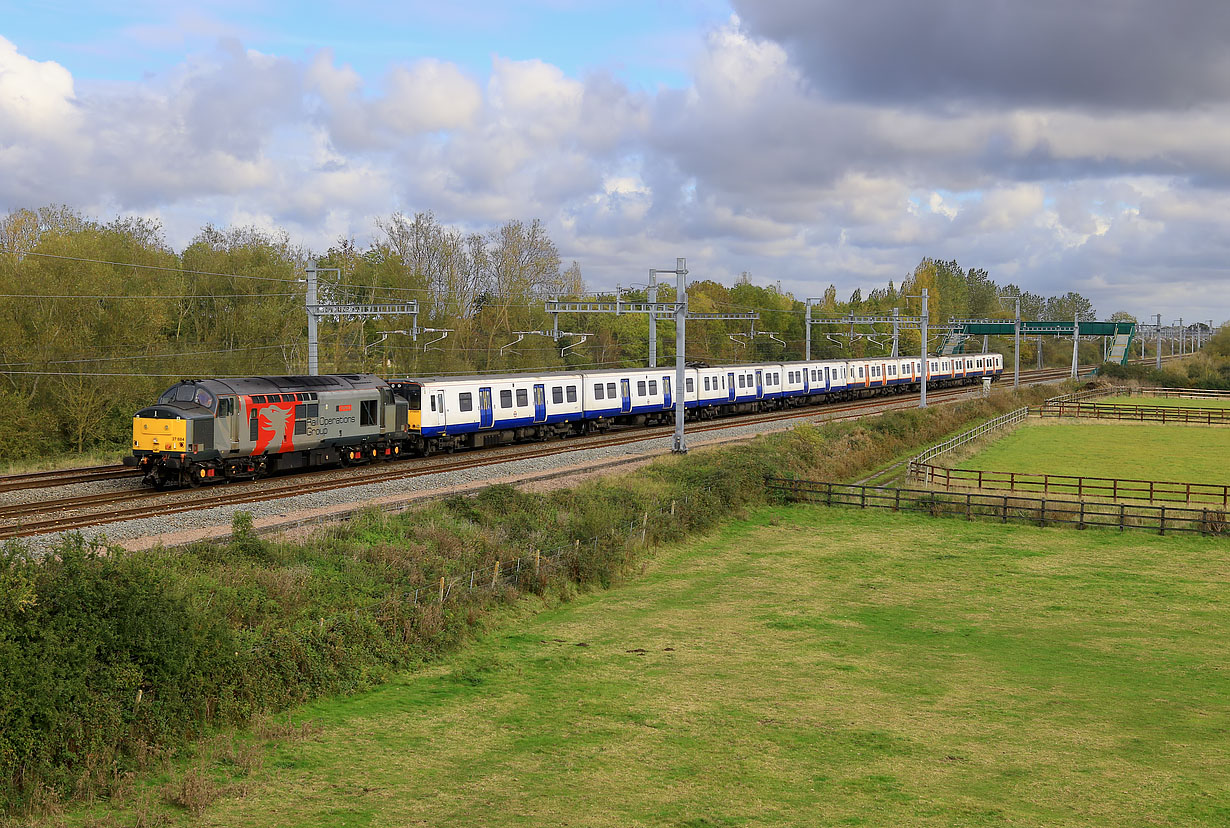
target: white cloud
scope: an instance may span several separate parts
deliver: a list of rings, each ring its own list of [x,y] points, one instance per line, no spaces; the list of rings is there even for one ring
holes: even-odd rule
[[[57,202],[158,214],[180,245],[204,222],[242,222],[289,229],[297,240],[321,249],[341,235],[362,236],[393,210],[432,209],[444,221],[477,230],[511,219],[544,218],[566,258],[579,260],[590,283],[610,284],[682,254],[700,278],[728,278],[744,270],[779,278],[799,295],[814,295],[834,281],[842,294],[904,277],[924,255],[956,260],[1045,293],[1086,285],[1100,311],[1118,310],[1130,296],[1144,302],[1150,283],[1167,283],[1156,302],[1187,296],[1202,284],[1217,315],[1230,316],[1223,266],[1230,258],[1229,106],[1213,103],[1187,113],[1088,112],[1037,105],[1006,108],[832,99],[820,94],[780,44],[751,35],[735,20],[711,32],[687,88],[640,92],[603,73],[574,77],[544,61],[494,57],[487,77],[476,77],[449,61],[425,59],[391,67],[379,78],[366,77],[325,50],[299,60],[258,53],[228,39],[159,76],[137,82],[81,85],[57,63],[33,61],[0,37],[0,208]]]

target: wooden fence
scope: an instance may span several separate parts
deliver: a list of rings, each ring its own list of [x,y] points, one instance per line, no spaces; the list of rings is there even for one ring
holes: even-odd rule
[[[1230,528],[1225,510],[1219,509],[1105,503],[978,493],[942,492],[922,489],[870,486],[771,477],[766,479],[766,487],[791,502],[823,503],[828,506],[850,506],[971,519],[977,518],[1043,526],[1051,525],[1143,530],[1164,535],[1168,532],[1193,533],[1225,536]]]
[[[1198,424],[1214,425],[1219,424],[1230,424],[1230,409],[1186,408],[1158,406],[1111,405],[1082,402],[1067,402],[1047,401],[1037,410],[1037,414],[1044,418],[1086,418],[1110,420],[1127,420],[1145,422]]]
[[[1208,504],[1230,507],[1230,485],[1092,477],[1038,473],[1010,472],[970,469],[955,469],[916,463],[910,469],[912,478],[926,484],[948,488],[972,488],[1050,494],[1065,494],[1079,497],[1159,501],[1170,501],[1187,504]]]
[[[1215,399],[1230,400],[1230,391],[1210,389],[1192,389],[1157,387],[1145,387],[1141,388],[1127,388],[1121,389],[1129,396],[1176,398],[1207,399]]]

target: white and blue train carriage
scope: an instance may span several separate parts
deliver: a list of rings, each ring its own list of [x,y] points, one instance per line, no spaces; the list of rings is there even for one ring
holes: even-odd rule
[[[674,367],[662,367],[390,380],[391,389],[408,401],[408,431],[423,453],[531,440],[604,430],[614,425],[651,425],[673,421],[677,393]],[[921,359],[896,357],[753,364],[730,366],[689,366],[685,371],[684,404],[690,418],[702,418],[908,391],[920,386],[923,368]],[[997,353],[928,357],[928,384],[937,387],[966,384],[1003,373],[1003,357]]]

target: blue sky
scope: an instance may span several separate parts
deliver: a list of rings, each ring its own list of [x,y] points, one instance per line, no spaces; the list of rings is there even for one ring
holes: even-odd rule
[[[319,252],[345,237],[365,245],[394,213],[425,211],[464,231],[487,232],[510,220],[543,220],[566,263],[576,259],[588,284],[607,289],[684,255],[696,277],[730,281],[743,272],[803,296],[820,296],[831,282],[843,296],[902,280],[925,257],[953,260],[1042,294],[1084,293],[1104,316],[1121,309],[1142,316],[1230,318],[1230,55],[1230,4],[1208,0],[1118,0],[994,2],[956,0],[739,0],[337,3],[248,1],[19,3],[0,0],[0,212],[62,202],[93,216],[139,215],[159,220],[172,247],[184,247],[205,224],[256,226]]]
[[[365,76],[378,77],[390,64],[430,57],[456,62],[478,76],[488,73],[493,54],[517,60],[538,59],[552,63],[571,75],[603,70],[637,86],[685,85],[689,60],[703,46],[704,32],[731,16],[729,4],[716,0],[589,2],[582,0],[462,3],[440,2],[261,2],[183,3],[138,1],[129,3],[81,2],[0,3],[4,21],[0,31],[36,60],[56,60],[81,80],[137,81],[147,74],[164,72],[179,64],[186,53],[210,49],[220,37],[236,37],[247,47],[267,54],[304,55],[326,47]]]

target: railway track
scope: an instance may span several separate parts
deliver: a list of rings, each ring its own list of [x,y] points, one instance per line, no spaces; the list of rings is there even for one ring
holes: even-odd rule
[[[92,482],[103,480],[140,476],[140,472],[135,469],[116,464],[106,466],[88,467],[0,476],[0,493],[26,489],[43,488]]]
[[[173,515],[213,507],[239,505],[448,472],[459,471],[508,462],[624,445],[670,436],[674,426],[658,426],[538,444],[522,444],[425,459],[420,458],[349,469],[349,475],[339,477],[337,468],[300,474],[282,481],[276,478],[169,492],[138,489],[39,501],[0,507],[0,539],[23,537],[74,530],[131,519]],[[688,423],[687,433],[695,435],[763,422],[807,420],[842,421],[917,405],[918,393],[902,395]],[[0,478],[0,491],[41,486],[55,486],[135,475],[133,470],[117,466],[67,470],[59,473],[49,472]],[[1022,371],[1021,384],[1036,384],[1067,378],[1070,372],[1064,368]],[[976,386],[928,391],[928,399],[938,402],[974,397],[982,391]]]

